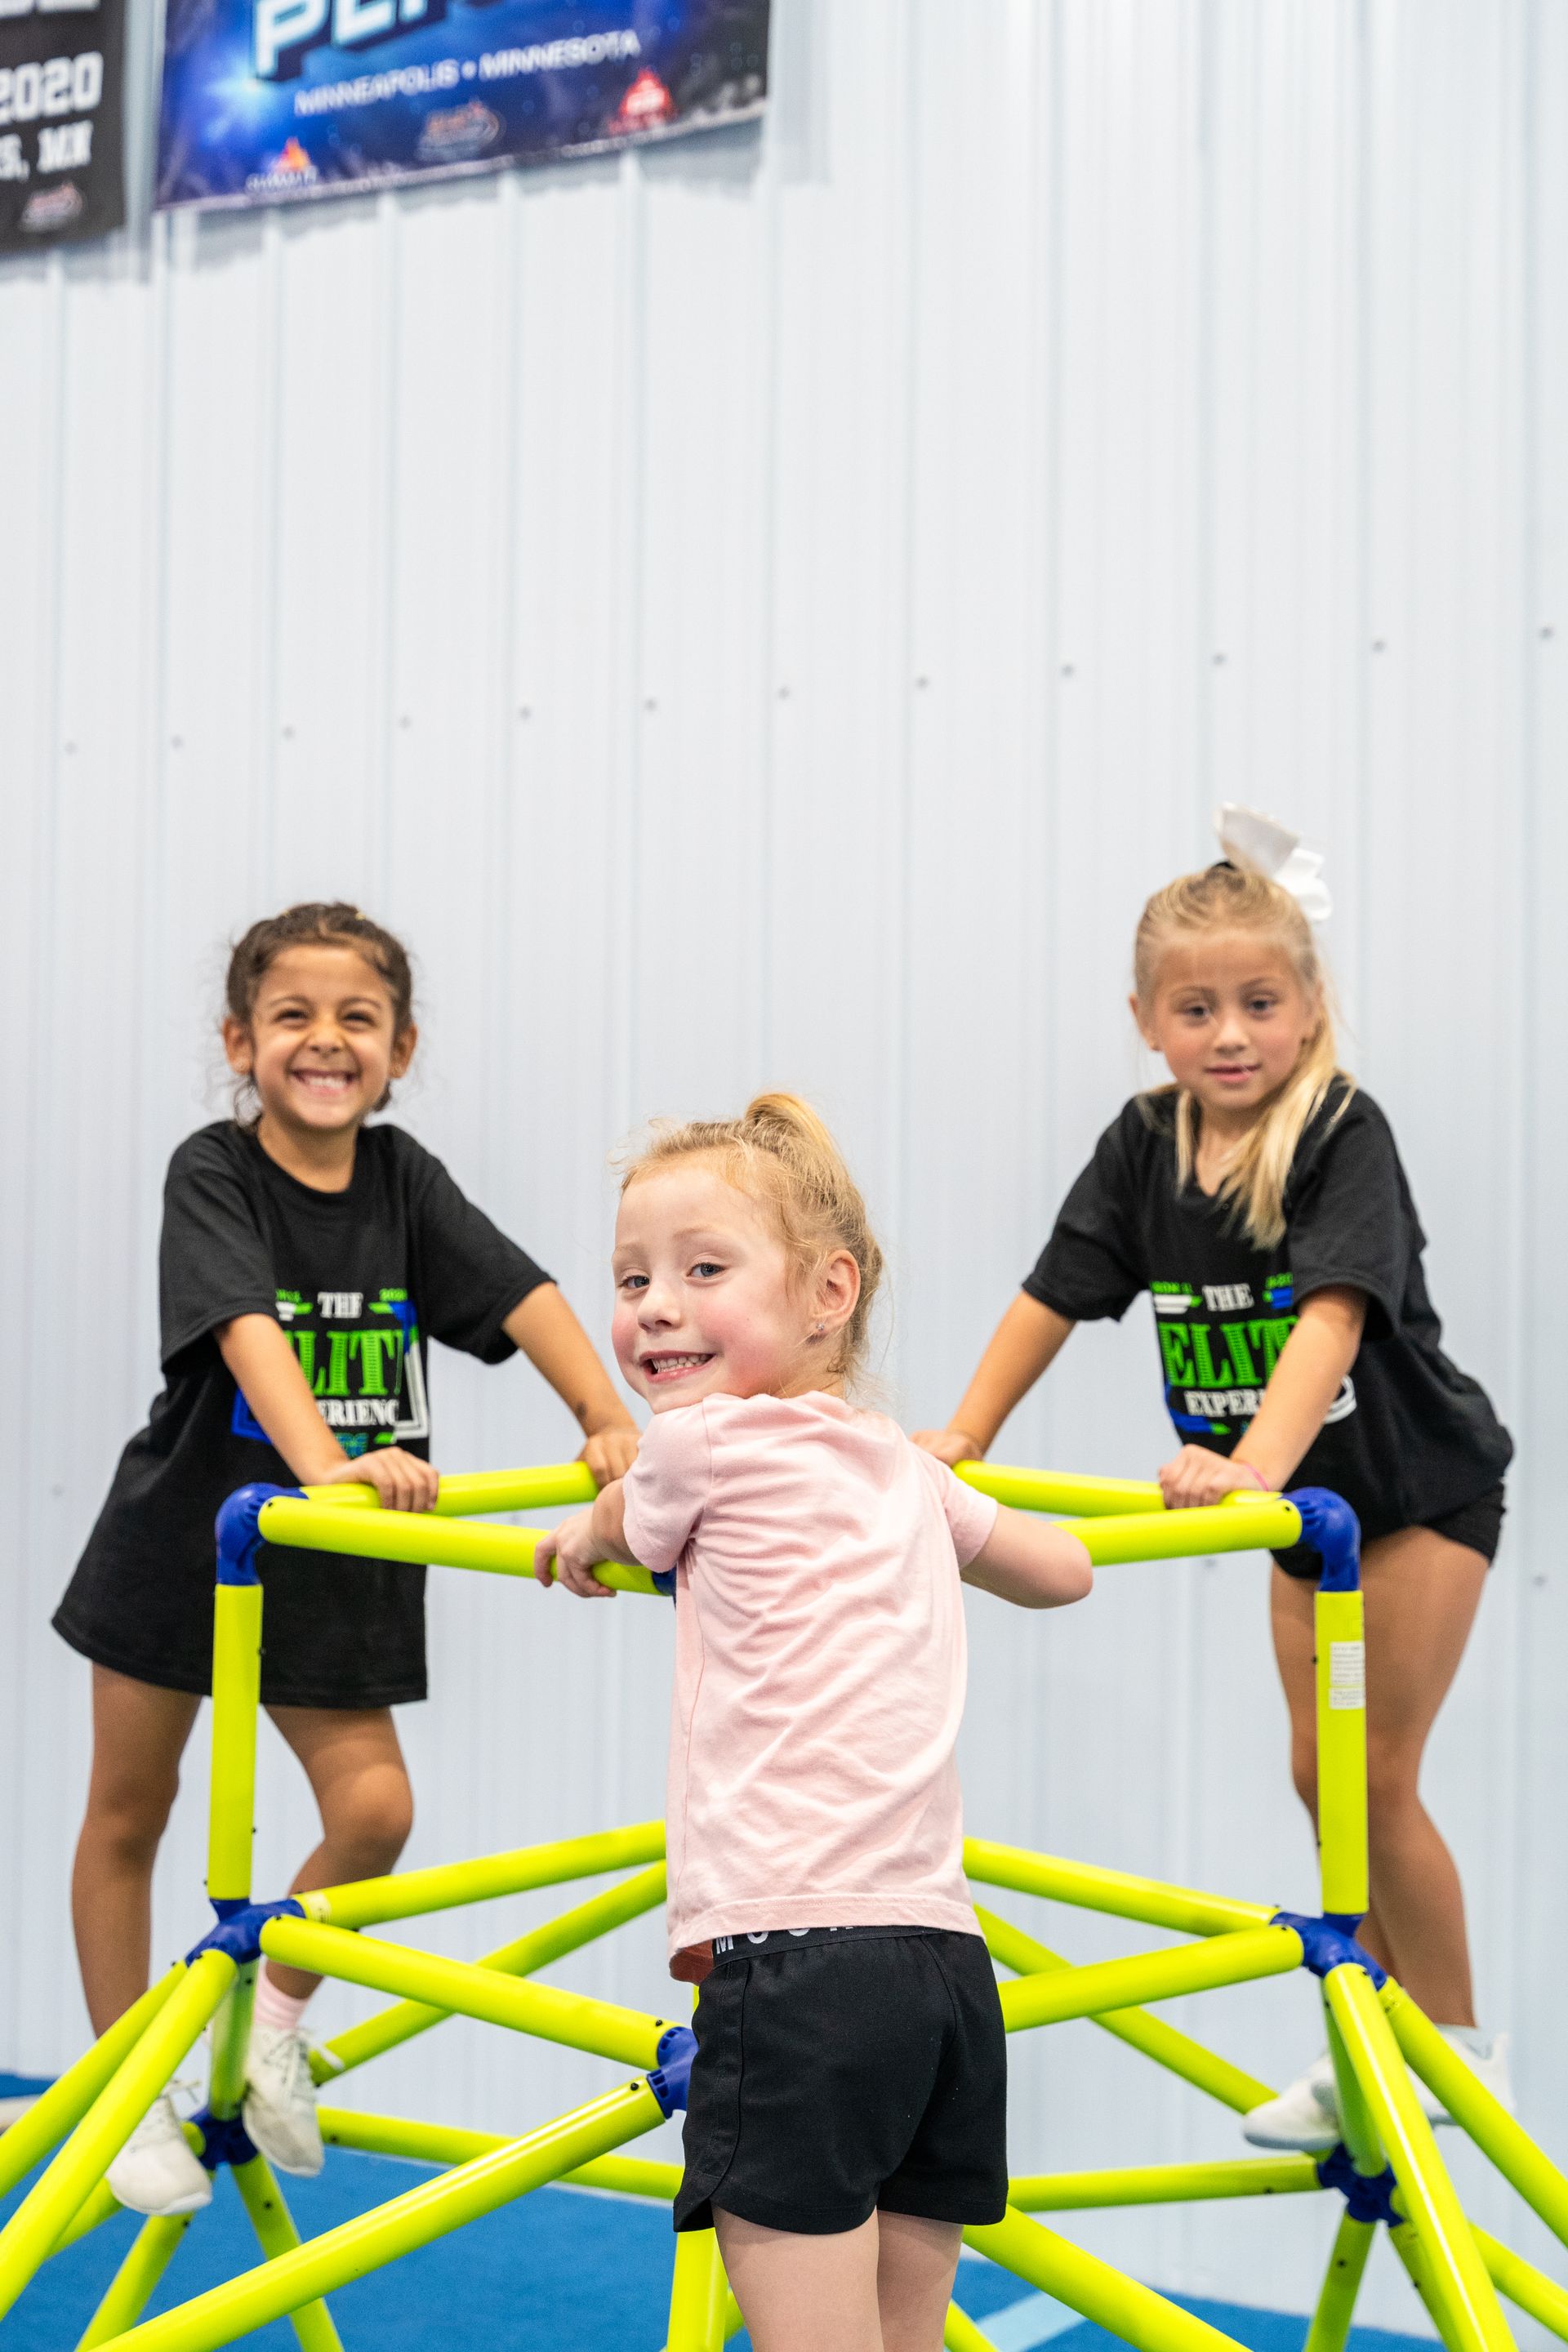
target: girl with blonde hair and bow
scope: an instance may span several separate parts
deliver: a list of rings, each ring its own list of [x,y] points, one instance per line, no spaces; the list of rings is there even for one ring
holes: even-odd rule
[[[1347,1499],[1362,1520],[1367,1644],[1371,1906],[1360,1940],[1399,1978],[1500,2097],[1509,2098],[1505,2038],[1476,2028],[1461,1886],[1450,1854],[1417,1793],[1422,1751],[1462,1654],[1500,1532],[1510,1442],[1484,1391],[1445,1355],[1421,1265],[1425,1240],[1387,1119],[1338,1064],[1330,988],[1311,925],[1330,913],[1321,861],[1273,820],[1228,804],[1218,813],[1222,861],[1175,881],[1149,899],[1136,930],[1132,1012],[1144,1044],[1166,1061],[1171,1083],[1133,1097],[1106,1130],[946,1429],[916,1439],[948,1464],[984,1454],[1014,1408],[1054,1360],[1079,1321],[1121,1317],[1139,1292],[1151,1293],[1166,1403],[1180,1445],[1159,1476],[1168,1507],[1209,1506],[1240,1486],[1323,1486]],[[1270,1594],[1273,1639],[1291,1723],[1293,1778],[1310,1811],[1316,1780],[1312,1612],[1318,1558],[1301,1546],[1276,1558]],[[1332,2072],[1326,2054],[1283,2093],[1245,2117],[1246,2137],[1261,2146],[1325,2151],[1341,2137]]]

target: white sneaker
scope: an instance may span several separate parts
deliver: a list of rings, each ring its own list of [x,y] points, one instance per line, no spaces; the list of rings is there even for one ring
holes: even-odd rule
[[[1302,2075],[1274,2099],[1249,2111],[1243,2118],[1243,2136],[1255,2146],[1315,2154],[1328,2153],[1341,2137],[1340,2115],[1331,2060],[1325,2051]],[[1510,2035],[1502,2031],[1492,2036],[1485,2053],[1479,2053],[1465,2037],[1465,2029],[1439,2028],[1444,2039],[1510,2115],[1515,2111],[1508,2063]],[[1436,2127],[1452,2125],[1453,2117],[1414,2072],[1409,2077],[1426,2118]]]
[[[252,2027],[247,2064],[247,2088],[243,2105],[243,2125],[256,2147],[278,2168],[295,2177],[312,2177],[321,2171],[325,2154],[316,2112],[317,2089],[310,2074],[306,2036],[297,2030],[272,2028],[257,2021]]]
[[[147,2216],[176,2216],[198,2211],[212,2200],[211,2179],[186,2141],[170,2095],[166,2093],[155,2101],[107,2171],[107,2183],[120,2205]]]
[[[1246,2113],[1242,2122],[1243,2137],[1251,2144],[1268,2148],[1299,2151],[1317,2155],[1331,2151],[1342,2136],[1332,2059],[1325,2050],[1310,2068],[1278,2095]]]

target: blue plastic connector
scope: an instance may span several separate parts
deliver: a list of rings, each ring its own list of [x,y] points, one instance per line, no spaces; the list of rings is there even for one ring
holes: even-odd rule
[[[1319,1552],[1321,1562],[1319,1590],[1353,1591],[1360,1588],[1360,1524],[1352,1508],[1339,1495],[1318,1486],[1288,1491],[1284,1498],[1295,1506],[1301,1518],[1301,1542]]]
[[[205,1952],[214,1950],[226,1954],[238,1969],[259,1959],[261,1930],[273,1919],[286,1916],[304,1919],[307,1916],[299,1900],[289,1897],[268,1902],[237,1904],[232,1901],[214,1903],[219,1916],[216,1925],[185,1955],[187,1966]]]
[[[1344,2196],[1350,2217],[1360,2222],[1373,2224],[1383,2222],[1394,2227],[1403,2217],[1394,2209],[1393,2197],[1397,2183],[1392,2169],[1387,2167],[1376,2177],[1367,2177],[1357,2172],[1348,2151],[1342,2144],[1317,2162],[1316,2170],[1321,2187],[1338,2189]]]
[[[261,1507],[276,1497],[302,1498],[303,1489],[257,1482],[234,1490],[220,1507],[215,1524],[217,1541],[216,1581],[220,1584],[252,1585],[258,1581],[255,1557],[261,1542],[258,1523]]]
[[[211,2173],[225,2164],[235,2168],[253,2161],[258,2152],[246,2130],[240,2116],[220,2119],[213,2117],[209,2109],[205,2107],[191,2119],[202,2134],[204,2144],[197,2159]]]
[[[688,2105],[691,2065],[698,2050],[696,2035],[689,2027],[677,2024],[668,2027],[657,2045],[658,2067],[646,2077],[666,2118]]]
[[[673,1601],[675,1597],[677,1571],[672,1569],[665,1571],[649,1571],[653,1584],[658,1591]]]
[[[1387,1982],[1387,1972],[1356,1940],[1354,1932],[1362,1921],[1356,1915],[1329,1915],[1308,1916],[1281,1910],[1273,1915],[1268,1925],[1289,1928],[1298,1933],[1303,1947],[1303,1966],[1321,1979],[1338,1967],[1349,1964],[1363,1968],[1376,1989]]]

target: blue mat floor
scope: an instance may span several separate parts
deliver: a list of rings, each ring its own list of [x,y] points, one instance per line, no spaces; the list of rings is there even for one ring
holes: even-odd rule
[[[503,2352],[658,2352],[668,2299],[674,2243],[666,2208],[569,2189],[547,2189],[333,2295],[331,2303],[349,2352],[465,2352],[480,2341]],[[135,2221],[121,2215],[46,2266],[0,2327],[5,2352],[67,2352],[82,2331],[134,2235]],[[1119,2341],[983,2261],[966,2256],[960,2265],[957,2298],[1003,2352],[1028,2352],[1048,2341],[1066,2352],[1106,2352]],[[425,2174],[425,2167],[334,2149],[320,2179],[282,2184],[302,2235],[313,2236],[396,2195]],[[250,2266],[258,2256],[233,2181],[220,2175],[213,2208],[195,2219],[148,2312],[165,2309]],[[1181,2297],[1187,2306],[1256,2352],[1300,2352],[1308,2325],[1302,2316]],[[1358,2329],[1350,2339],[1354,2352],[1432,2352],[1425,2338]],[[282,2321],[242,2339],[258,2352],[289,2352],[296,2339]],[[26,2184],[0,2206],[3,2220],[25,2194]],[[25,2086],[0,2075],[0,2097]]]

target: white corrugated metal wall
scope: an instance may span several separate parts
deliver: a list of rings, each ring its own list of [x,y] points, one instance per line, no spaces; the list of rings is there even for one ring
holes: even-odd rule
[[[342,892],[406,929],[423,961],[426,1045],[401,1112],[605,1327],[606,1147],[643,1113],[733,1108],[762,1081],[807,1089],[836,1120],[876,1206],[896,1273],[889,1384],[911,1418],[944,1411],[1094,1136],[1140,1074],[1122,1004],[1132,919],[1147,889],[1206,854],[1205,812],[1226,795],[1288,813],[1329,846],[1351,1059],[1392,1114],[1413,1171],[1455,1352],[1495,1391],[1521,1445],[1506,1547],[1431,1762],[1429,1793],[1464,1862],[1488,2019],[1512,2024],[1525,2116],[1561,2157],[1568,2049],[1551,2025],[1567,1926],[1558,1849],[1568,1596],[1549,1529],[1563,1381],[1550,1286],[1562,1108],[1568,626],[1567,0],[779,0],[767,125],[639,157],[247,218],[181,219],[82,254],[0,265],[0,745],[5,787],[5,1704],[0,1709],[0,2061],[53,2066],[80,2038],[64,1890],[85,1772],[85,1672],[46,1622],[122,1442],[156,1383],[153,1255],[169,1149],[218,1102],[212,1034],[224,938],[288,898]],[[971,1822],[986,1832],[1255,1895],[1310,1902],[1311,1849],[1289,1794],[1258,1560],[1107,1573],[1090,1608],[1040,1624],[977,1603],[965,1769]],[[658,1806],[668,1621],[435,1579],[435,1702],[408,1715],[426,1859],[647,1814]],[[1082,2027],[1018,2050],[1015,2163],[1127,2161],[1232,2149],[1230,2122]],[[1307,2202],[1085,2220],[1082,2236],[1164,2284],[1305,2306],[1332,2217]],[[1084,1335],[1002,1443],[1005,1457],[1142,1474],[1168,1447],[1143,1316]],[[369,2101],[482,2125],[525,2122],[603,2080],[602,2069],[453,2026],[366,2078]],[[456,1467],[560,1455],[569,1429],[525,1372],[437,1366],[438,1459]],[[1314,2044],[1301,1984],[1214,1998],[1199,2021],[1243,2062],[1280,2075]],[[161,1948],[200,1927],[199,1758],[160,1880]],[[258,1880],[279,1885],[310,1830],[301,1790],[268,1752]],[[661,1979],[651,1922],[576,1979],[653,2001]],[[520,1906],[434,1930],[464,1951],[510,1934]],[[1126,1932],[1052,1916],[1075,1956],[1124,1947]],[[1478,2180],[1481,2216],[1537,2253],[1540,2232]],[[1416,2324],[1391,2263],[1367,2314]]]

